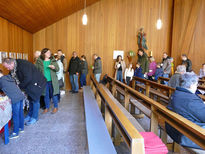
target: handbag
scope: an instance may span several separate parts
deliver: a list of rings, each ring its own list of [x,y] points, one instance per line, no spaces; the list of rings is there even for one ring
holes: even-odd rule
[[[63,88],[64,87],[64,83],[62,77],[59,81],[58,79],[59,87],[59,88]]]

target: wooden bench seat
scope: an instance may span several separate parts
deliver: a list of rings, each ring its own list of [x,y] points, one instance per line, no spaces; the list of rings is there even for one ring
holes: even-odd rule
[[[89,153],[92,154],[107,154],[107,153],[111,154],[115,154],[117,153],[113,144],[110,136],[99,108],[95,99],[95,97],[90,87],[88,86],[84,86],[83,89],[84,102],[85,114],[86,127],[88,144]]]
[[[114,97],[110,91],[109,92],[109,88],[108,90],[104,85],[103,88],[107,93],[109,96],[113,101],[121,110],[124,114],[125,116],[126,114],[126,116],[136,129],[140,132],[145,132],[145,131],[142,127],[132,115],[120,104],[116,98],[114,98]]]

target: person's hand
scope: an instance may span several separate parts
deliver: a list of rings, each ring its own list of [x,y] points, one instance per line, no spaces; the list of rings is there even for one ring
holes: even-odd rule
[[[149,72],[152,72],[152,70],[149,70]]]
[[[47,66],[52,69],[55,69],[55,67],[56,66],[52,65]]]
[[[117,68],[121,67],[120,66],[120,64],[117,64]]]
[[[92,66],[92,69],[94,69],[94,66]]]
[[[78,71],[77,73],[76,71],[76,75],[79,75]]]

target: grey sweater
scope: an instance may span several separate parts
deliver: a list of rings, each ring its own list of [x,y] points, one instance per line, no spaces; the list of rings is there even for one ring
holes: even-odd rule
[[[11,101],[13,104],[18,102],[24,99],[24,95],[23,94],[19,88],[16,84],[13,78],[9,75],[4,75],[6,76],[2,76],[0,79],[0,88],[11,100]]]
[[[94,68],[93,73],[96,74],[101,74],[102,72],[102,65],[101,58],[99,57],[95,59],[94,64]]]

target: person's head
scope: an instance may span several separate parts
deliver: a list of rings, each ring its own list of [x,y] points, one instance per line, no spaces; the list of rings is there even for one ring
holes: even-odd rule
[[[86,56],[84,55],[82,55],[81,58],[81,60],[85,61],[86,60]]]
[[[163,58],[165,59],[169,56],[168,55],[165,51],[163,54]]]
[[[139,32],[143,33],[144,29],[142,26],[139,30]]]
[[[149,59],[150,59],[150,62],[154,62],[155,60],[155,58],[151,56]]]
[[[144,52],[144,50],[142,49],[138,49],[138,55],[143,56]]]
[[[50,49],[46,48],[44,48],[43,50],[42,48],[41,55],[42,56],[40,56],[42,60],[49,59],[51,57],[51,53]]]
[[[140,67],[140,63],[138,63],[140,62],[136,63],[136,67],[139,68]]]
[[[4,76],[3,75],[3,72],[0,68],[0,77]]]
[[[161,63],[157,63],[157,68],[161,68]]]
[[[119,55],[117,57],[117,62],[121,62],[122,61],[122,57],[123,56]]]
[[[54,56],[55,60],[58,60],[59,59],[58,54],[55,53]]]
[[[15,60],[12,58],[4,58],[2,62],[3,65],[6,69],[10,71],[14,69],[15,64],[14,63]]]
[[[58,57],[60,58],[63,54],[61,49],[60,48],[57,52]]]
[[[202,66],[203,70],[205,70],[205,63],[203,63]]]
[[[178,65],[177,68],[176,72],[182,74],[186,73],[186,67],[183,65]]]
[[[93,54],[94,61],[96,58],[97,60],[98,55],[97,57],[97,54]]]
[[[170,58],[170,62],[173,63],[174,60],[171,56]]]
[[[40,54],[41,56],[41,51],[36,51],[34,54],[34,58],[39,58]]]
[[[187,55],[186,54],[182,54],[181,58],[182,58],[183,61],[186,61],[187,59]]]
[[[130,68],[132,68],[132,63],[131,63],[127,66]]]
[[[72,55],[75,59],[77,56],[77,52],[75,51],[73,51]]]
[[[181,77],[180,87],[181,85],[181,87],[187,89],[193,93],[195,93],[197,89],[198,83],[198,76],[193,72],[188,72],[184,73]]]

